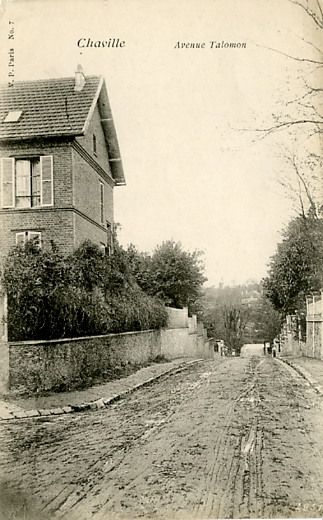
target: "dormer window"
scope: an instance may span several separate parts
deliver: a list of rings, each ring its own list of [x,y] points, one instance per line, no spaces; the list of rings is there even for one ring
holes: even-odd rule
[[[95,134],[93,134],[93,153],[96,157],[97,153],[97,142]]]
[[[19,119],[22,113],[22,111],[20,110],[14,110],[16,111],[11,111],[9,112],[4,120],[5,124],[7,122],[17,122]]]

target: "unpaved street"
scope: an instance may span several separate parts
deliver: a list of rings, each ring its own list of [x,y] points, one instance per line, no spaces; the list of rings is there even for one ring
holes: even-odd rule
[[[201,363],[143,389],[105,409],[77,414],[7,422],[1,424],[2,518],[61,519],[119,519],[154,518],[158,519],[261,518],[321,517],[323,513],[323,399],[299,376],[279,360],[253,356],[226,359],[220,364],[210,361]]]

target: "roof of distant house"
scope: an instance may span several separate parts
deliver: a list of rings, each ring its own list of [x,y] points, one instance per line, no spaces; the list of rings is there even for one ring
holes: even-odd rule
[[[0,85],[0,141],[13,141],[38,138],[61,137],[72,137],[84,135],[95,107],[98,102],[109,152],[111,168],[118,185],[125,182],[118,143],[110,107],[104,79],[100,76],[86,76],[84,86],[79,90],[75,90],[75,77],[15,82],[12,86]]]

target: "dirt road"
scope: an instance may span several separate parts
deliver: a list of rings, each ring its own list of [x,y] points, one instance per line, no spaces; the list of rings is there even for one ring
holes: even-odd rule
[[[1,426],[0,438],[1,448],[2,501],[3,518],[45,519],[50,518],[87,520],[153,518],[157,519],[262,518],[321,517],[323,513],[323,399],[295,372],[277,359],[254,357],[226,358],[220,366],[211,361],[202,363],[135,393],[110,407],[95,412],[8,422]]]

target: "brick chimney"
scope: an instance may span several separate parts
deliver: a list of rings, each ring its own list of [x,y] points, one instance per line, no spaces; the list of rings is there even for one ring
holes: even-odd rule
[[[75,73],[75,84],[74,91],[76,92],[81,92],[85,84],[85,77],[84,75],[82,66],[79,64]]]

